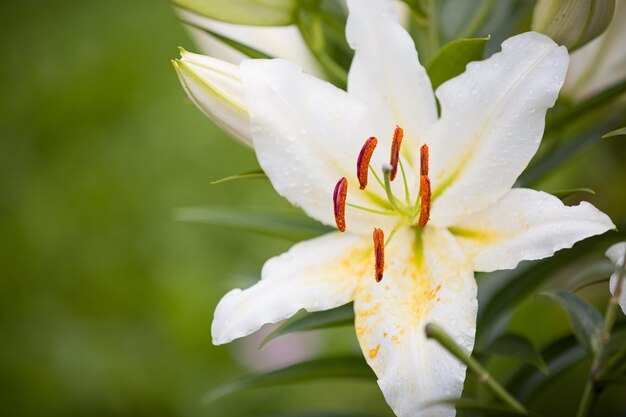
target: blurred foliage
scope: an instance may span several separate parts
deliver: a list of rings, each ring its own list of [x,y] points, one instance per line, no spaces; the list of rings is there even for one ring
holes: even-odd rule
[[[178,45],[193,46],[165,1],[145,0],[104,2],[9,0],[0,3],[0,15],[5,17],[0,40],[3,56],[0,66],[0,215],[2,275],[0,279],[0,414],[10,416],[245,416],[300,415],[299,410],[334,410],[337,416],[357,412],[383,416],[392,416],[374,381],[316,381],[298,385],[247,391],[207,405],[200,401],[204,394],[250,371],[246,353],[251,350],[261,367],[286,354],[279,346],[280,338],[256,352],[261,339],[237,342],[227,347],[213,347],[210,338],[211,314],[220,297],[229,289],[254,283],[265,259],[288,248],[290,241],[212,226],[173,222],[174,209],[183,206],[231,206],[296,211],[276,195],[267,181],[236,181],[210,186],[210,181],[256,168],[254,154],[231,141],[201,115],[186,98],[169,63]],[[577,194],[566,199],[571,204],[584,197],[609,215],[622,231],[626,229],[626,143],[621,136],[602,141],[601,135],[625,125],[623,102],[613,107],[611,123],[588,129],[606,110],[571,120],[555,135],[545,140],[538,158],[560,149],[585,132],[572,151],[559,159],[560,171],[534,171],[533,186],[551,191],[589,186],[597,195]],[[529,337],[533,345],[544,348],[571,333],[566,314],[547,300],[526,297],[510,304],[518,306],[503,325],[511,332]],[[572,415],[589,364],[584,362],[558,375],[551,385],[530,399],[529,407],[548,415]],[[530,295],[540,288],[559,288],[588,262],[601,260],[604,249],[620,237],[615,233],[585,244],[585,250],[561,252],[549,265],[559,264],[526,288]],[[482,29],[467,36],[492,35],[487,55],[506,37],[529,26],[530,7],[522,1],[499,1]],[[343,327],[315,333],[303,341],[316,355],[359,353],[352,327]],[[469,0],[455,13],[449,12],[455,1],[443,1],[439,13],[446,18],[441,41],[455,39],[465,9],[481,3]],[[626,407],[623,388],[610,388],[601,399],[595,415],[613,415]],[[581,289],[580,294],[597,307],[603,306],[609,293],[603,284]],[[502,377],[519,365],[517,361],[505,358],[486,359],[490,372]],[[481,276],[479,283],[482,298],[498,276]],[[538,271],[527,264],[511,277],[513,283],[530,278],[524,271]]]

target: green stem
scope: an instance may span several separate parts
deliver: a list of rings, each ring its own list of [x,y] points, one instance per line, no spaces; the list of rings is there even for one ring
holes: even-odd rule
[[[410,194],[407,179],[401,158],[400,157],[399,162],[401,172],[403,179],[404,188],[405,192],[405,197],[407,205],[410,206],[411,204]]]
[[[389,202],[394,209],[398,212],[405,214],[407,214],[406,211],[400,205],[393,193],[391,187],[391,182],[390,178],[391,166],[385,165],[383,167],[385,190]]]
[[[436,0],[427,0],[428,14],[428,36],[429,48],[431,52],[431,56],[435,54],[438,50],[440,46],[439,32],[437,16],[436,9]]]
[[[370,171],[375,178],[376,180],[383,189],[385,189],[385,186],[383,182],[370,163],[369,167]]]
[[[366,207],[350,203],[346,203],[346,206],[349,206],[353,208],[369,212],[376,214],[385,215],[394,215],[394,211],[386,211],[373,209]]]
[[[616,288],[607,306],[604,320],[603,335],[603,340],[594,355],[591,369],[576,416],[579,417],[585,417],[589,415],[593,408],[597,400],[598,395],[603,389],[596,383],[598,375],[603,371],[607,355],[612,330],[615,323],[619,306],[619,300],[625,275],[623,270],[626,266],[626,259],[619,274]]]
[[[485,370],[480,363],[470,356],[466,354],[465,350],[455,343],[453,339],[447,334],[443,328],[433,323],[428,323],[425,328],[426,336],[435,340],[450,353],[467,366],[469,370],[477,375],[479,381],[489,387],[495,395],[517,412],[527,415],[528,413],[525,407],[520,403]]]
[[[468,23],[459,33],[457,37],[461,39],[469,38],[475,35],[491,12],[496,3],[496,0],[484,0],[480,8],[476,12],[472,18]]]

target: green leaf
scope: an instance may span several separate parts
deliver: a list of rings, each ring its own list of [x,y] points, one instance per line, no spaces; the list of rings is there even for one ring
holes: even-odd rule
[[[568,291],[575,293],[584,288],[589,286],[608,281],[611,275],[615,270],[615,266],[607,259],[602,259],[578,269],[578,271],[573,275],[567,288]]]
[[[238,174],[222,178],[217,180],[211,181],[213,185],[235,180],[246,179],[267,179],[268,177],[261,168],[253,170],[248,171]]]
[[[490,354],[506,356],[515,358],[521,361],[532,365],[545,374],[549,372],[546,364],[542,356],[531,342],[524,336],[513,334],[506,334],[501,336],[493,342],[486,352]]]
[[[295,19],[295,15],[298,5],[297,0],[171,0],[173,5],[186,9],[207,17],[225,22],[244,25],[271,26],[282,26],[294,23]]]
[[[573,334],[589,354],[596,352],[602,342],[603,332],[603,319],[600,313],[591,305],[577,296],[569,292],[561,290],[553,290],[540,293],[539,295],[547,297],[557,302],[565,311],[569,318]]]
[[[284,322],[266,337],[261,343],[260,348],[264,347],[271,341],[283,335],[295,332],[315,330],[342,326],[353,325],[355,317],[354,314],[353,304],[350,303],[343,306],[329,310],[309,313],[304,311],[290,319]]]
[[[561,375],[573,366],[579,363],[587,356],[583,347],[579,344],[574,336],[569,335],[552,343],[541,351],[542,356],[545,360],[550,371],[548,377],[532,366],[526,365],[521,365],[515,370],[510,375],[506,382],[506,387],[516,398],[525,403],[531,400],[536,393],[542,392],[543,388],[549,386],[558,380]],[[626,322],[622,322],[617,324],[614,328],[612,340],[617,345],[623,345],[626,328]]]
[[[360,412],[345,413],[341,412],[327,411],[315,411],[311,412],[294,412],[277,414],[267,415],[262,416],[265,417],[380,417],[375,415],[369,414],[364,414]]]
[[[602,138],[608,138],[616,136],[622,136],[626,135],[626,127],[622,127],[624,128],[617,129],[603,135]]]
[[[482,59],[483,54],[486,42],[491,38],[489,36],[485,38],[478,38],[462,39],[451,41],[438,51],[428,63],[426,66],[426,70],[431,80],[433,89],[435,89],[444,82],[460,74],[465,71],[466,66],[469,62]]]
[[[356,356],[334,357],[311,360],[295,364],[281,369],[266,373],[247,376],[223,386],[207,394],[204,399],[208,404],[225,396],[248,389],[261,388],[327,378],[349,378],[366,379],[375,381],[376,377],[361,355]]]
[[[174,213],[174,220],[181,221],[209,224],[237,230],[250,232],[298,241],[315,237],[333,230],[333,229],[302,216],[295,215],[289,212],[279,211],[256,211],[230,208],[208,207],[187,207],[176,209]]]
[[[426,405],[427,409],[429,407],[445,405],[453,406],[458,410],[480,411],[484,414],[497,416],[508,415],[528,415],[498,403],[485,403],[469,398],[455,398],[453,399],[446,399],[432,402]]]
[[[569,189],[565,189],[554,191],[552,191],[548,192],[548,193],[553,195],[560,199],[564,199],[573,195],[580,193],[586,193],[594,195],[597,193],[595,191],[589,188],[571,188]]]

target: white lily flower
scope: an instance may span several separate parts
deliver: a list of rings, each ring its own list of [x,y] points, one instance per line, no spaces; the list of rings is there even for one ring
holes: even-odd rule
[[[238,66],[210,57],[188,52],[181,48],[181,59],[171,61],[181,83],[188,96],[197,107],[201,111],[234,139],[246,146],[252,147],[249,117],[243,91],[243,87]]]
[[[435,96],[424,68],[419,63],[412,39],[399,23],[388,0],[349,0],[348,41],[355,51],[346,92],[303,72],[298,66],[283,60],[251,60],[241,63],[240,74],[250,119],[253,145],[260,164],[278,192],[319,222],[345,230],[296,244],[287,252],[266,262],[259,283],[245,290],[235,289],[225,295],[216,308],[212,329],[213,342],[220,345],[255,332],[264,324],[282,321],[302,309],[321,312],[354,301],[357,335],[366,360],[374,370],[385,399],[399,417],[455,415],[453,406],[424,407],[434,401],[461,396],[466,367],[424,334],[424,325],[430,322],[443,326],[469,355],[473,349],[477,312],[476,283],[472,272],[515,268],[520,261],[544,258],[580,240],[615,228],[610,219],[588,202],[569,208],[553,195],[528,189],[510,189],[537,150],[543,133],[546,110],[554,104],[565,77],[568,61],[568,52],[546,36],[532,32],[515,36],[502,44],[502,51],[483,61],[469,64],[466,72],[440,86],[436,93],[443,114],[438,119]],[[367,183],[368,167],[373,174],[384,164],[384,182],[378,175]]]
[[[617,0],[613,19],[605,32],[600,36],[571,55],[571,62],[563,89],[563,93],[574,100],[579,101],[612,86],[626,78],[626,49],[623,44],[626,37],[626,0]]]
[[[623,268],[625,264],[626,252],[626,242],[621,242],[613,245],[607,250],[606,255],[616,266]],[[625,315],[626,313],[626,279],[622,283],[620,296],[618,301]],[[610,278],[610,287],[611,295],[615,293],[619,279],[619,272],[615,271]]]

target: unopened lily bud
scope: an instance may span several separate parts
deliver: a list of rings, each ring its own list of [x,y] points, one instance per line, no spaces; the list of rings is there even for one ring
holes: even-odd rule
[[[245,100],[238,66],[207,56],[190,53],[181,48],[181,58],[172,61],[174,67],[185,91],[193,103],[206,115],[234,139],[247,146],[252,147],[249,116]]]
[[[612,20],[615,7],[615,0],[538,0],[534,10],[532,25],[533,30],[546,34],[558,43],[564,45],[571,51],[589,42],[604,32]]]

